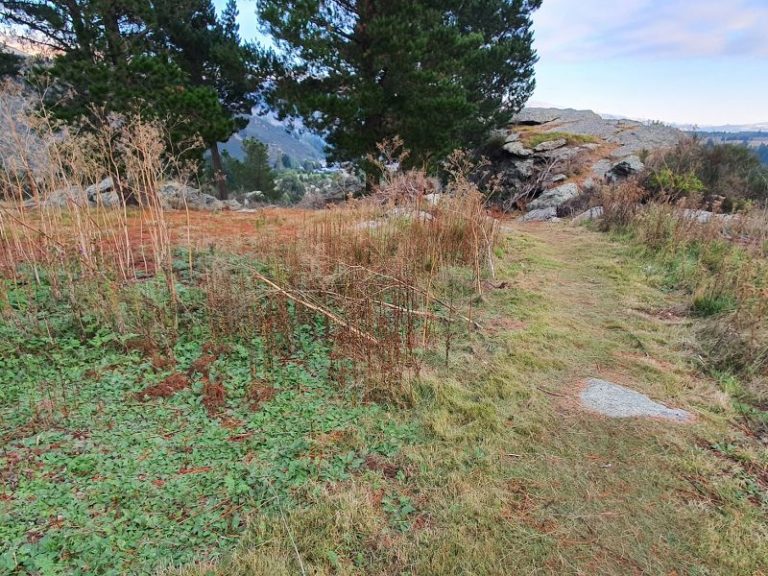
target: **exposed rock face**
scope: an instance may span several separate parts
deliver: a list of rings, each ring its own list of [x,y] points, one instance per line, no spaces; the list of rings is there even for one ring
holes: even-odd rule
[[[615,158],[621,158],[638,153],[644,149],[650,150],[674,146],[684,134],[676,128],[656,123],[645,123],[624,119],[605,119],[592,111],[584,110],[540,108],[526,108],[514,119],[514,123],[525,125],[546,125],[545,131],[556,131],[595,137],[619,146],[611,155]]]
[[[540,195],[537,199],[532,202],[528,206],[530,210],[537,210],[550,208],[555,209],[562,204],[580,195],[581,191],[577,184],[572,183],[568,183],[546,191]]]
[[[559,206],[580,194],[582,190],[595,188],[601,184],[615,182],[642,173],[646,167],[640,159],[641,152],[675,146],[684,136],[682,131],[659,124],[649,124],[628,120],[605,119],[591,111],[544,108],[526,108],[516,116],[506,134],[500,132],[496,134],[496,141],[504,141],[503,146],[491,155],[491,166],[478,175],[477,181],[501,187],[501,197],[508,198],[506,207],[510,209],[523,206],[535,211]],[[535,132],[540,143],[534,147],[526,145],[527,136]],[[573,134],[573,138],[566,138],[554,133]],[[552,140],[542,140],[550,131],[553,135]],[[577,136],[588,136],[591,142]]]

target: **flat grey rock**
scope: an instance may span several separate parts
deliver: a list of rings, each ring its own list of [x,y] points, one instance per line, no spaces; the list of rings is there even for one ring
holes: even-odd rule
[[[525,148],[522,142],[516,141],[506,143],[503,147],[503,150],[509,154],[513,155],[518,157],[525,158],[529,157],[533,155],[533,151],[529,149]]]
[[[583,406],[588,409],[613,418],[634,418],[638,417],[657,418],[678,422],[686,422],[693,419],[692,414],[684,410],[668,408],[664,405],[653,401],[647,396],[627,388],[600,379],[589,379],[580,397]]]
[[[534,148],[534,152],[546,152],[561,148],[567,145],[567,139],[555,139],[557,140],[546,141],[541,143]]]

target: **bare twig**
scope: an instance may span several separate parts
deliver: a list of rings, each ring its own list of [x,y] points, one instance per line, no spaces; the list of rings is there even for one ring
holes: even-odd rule
[[[321,314],[333,322],[345,328],[357,336],[377,345],[381,343],[375,337],[353,326],[332,312],[318,305],[312,303],[284,289],[259,272],[253,266],[246,266],[258,280],[269,286],[292,301],[308,309],[312,310]]]

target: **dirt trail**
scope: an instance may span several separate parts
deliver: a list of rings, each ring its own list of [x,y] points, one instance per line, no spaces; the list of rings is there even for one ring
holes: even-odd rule
[[[505,451],[512,455],[499,471],[514,485],[509,512],[515,530],[532,527],[546,542],[537,561],[521,562],[517,570],[538,569],[542,573],[573,574],[757,574],[766,567],[766,512],[743,485],[745,470],[724,466],[721,457],[713,456],[711,447],[730,442],[748,452],[754,447],[729,422],[733,417],[729,403],[713,381],[696,372],[692,320],[685,319],[681,296],[656,289],[653,273],[643,268],[630,248],[603,235],[561,222],[507,226],[509,263],[499,280],[511,283],[515,304],[504,306],[511,294],[494,294],[489,309],[518,315],[526,328],[496,335],[502,350],[495,353],[503,374],[521,379],[532,390],[521,413],[519,401],[509,405]],[[684,425],[645,419],[610,419],[581,410],[576,393],[586,378],[604,378],[698,415],[696,423]],[[752,536],[746,531],[744,522],[754,523]],[[743,547],[753,546],[754,554]]]

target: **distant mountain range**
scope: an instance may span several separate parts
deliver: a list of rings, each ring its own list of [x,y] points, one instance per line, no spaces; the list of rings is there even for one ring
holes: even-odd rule
[[[253,138],[269,146],[270,157],[273,162],[278,162],[285,153],[294,161],[300,164],[306,161],[319,162],[325,162],[325,143],[323,139],[304,130],[299,126],[296,130],[292,130],[285,124],[272,115],[259,116],[253,114],[247,127],[239,133],[235,135],[226,143],[221,146],[222,150],[226,150],[232,157],[242,159],[244,154],[242,143],[245,138]]]
[[[686,131],[701,132],[718,132],[729,133],[752,132],[768,132],[768,122],[762,122],[762,123],[735,125],[703,125],[699,126],[689,125],[678,125],[679,128]]]

